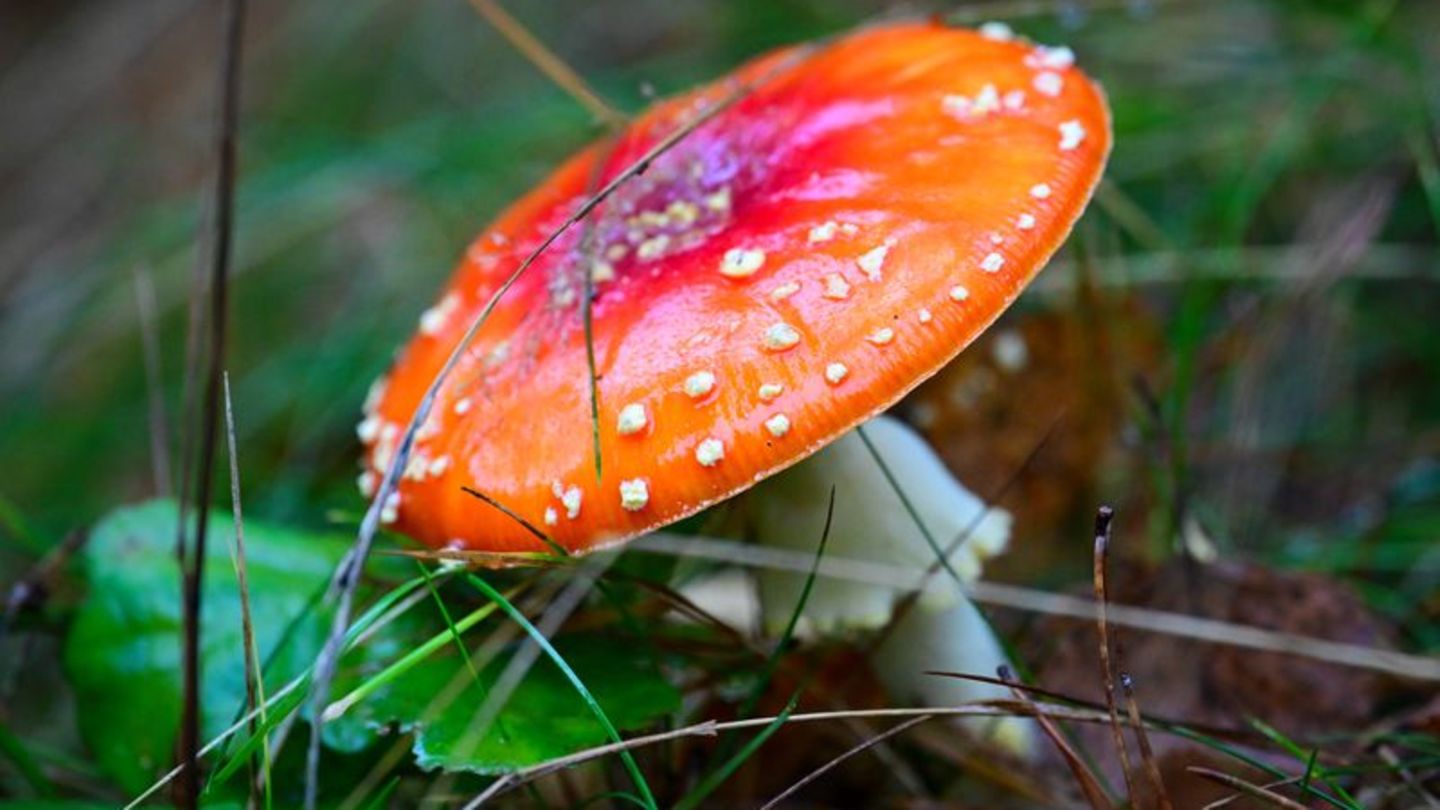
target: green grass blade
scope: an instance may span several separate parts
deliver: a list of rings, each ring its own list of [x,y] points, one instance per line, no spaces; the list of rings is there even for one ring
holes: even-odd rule
[[[267,722],[259,726],[254,734],[245,736],[235,732],[235,739],[240,741],[210,779],[210,786],[222,784],[236,772],[253,753],[262,740],[290,716],[302,703],[309,687],[313,664],[270,698],[264,706],[267,716]],[[384,618],[389,617],[393,608],[417,589],[424,586],[424,577],[415,577],[395,587],[380,598],[348,628],[342,643],[342,655],[352,649],[362,636]]]
[[[56,795],[55,786],[46,776],[22,740],[5,726],[0,723],[0,759],[8,759],[34,792],[42,797],[51,797]]]
[[[1161,724],[1161,728],[1209,748],[1265,773],[1279,780],[1289,780],[1293,778],[1290,774],[1246,753],[1242,750],[1209,736],[1181,726],[1166,724]],[[1311,785],[1306,787],[1305,794],[1317,798],[1326,803],[1341,810],[1355,810],[1355,806],[1347,803],[1342,800]]]
[[[621,791],[607,791],[588,798],[579,804],[575,806],[575,810],[580,810],[606,800],[620,799],[637,806],[644,807],[646,806],[640,798],[629,793]]]
[[[493,602],[476,609],[404,656],[365,681],[343,697],[333,702],[325,711],[326,722],[338,718],[349,708],[406,673],[452,640],[463,648],[460,636],[489,616],[498,608]],[[478,672],[471,663],[470,672],[478,680]],[[467,650],[462,653],[469,665],[470,658]]]
[[[824,525],[811,567],[796,603],[779,640],[765,661],[755,687],[739,709],[737,716],[742,718],[750,716],[761,699],[794,635],[796,627],[811,594],[821,561],[826,549],[833,521],[833,512],[836,492],[832,485]],[[731,737],[718,750],[717,759],[725,759],[729,753],[728,741],[736,738]]]
[[[401,780],[401,776],[393,776],[372,799],[365,804],[361,810],[382,810],[389,807],[389,799],[399,785]]]
[[[880,469],[887,482],[902,503],[907,513],[936,557],[937,561],[945,571],[963,591],[965,583],[963,579],[951,564],[946,554],[920,516],[917,510],[870,438],[863,425],[856,428],[856,433],[861,439],[873,459]]]
[[[1313,776],[1353,808],[1360,808],[1364,806],[1340,786],[1334,782],[1329,771],[1318,763],[1318,749],[1306,749],[1296,743],[1277,729],[1257,718],[1250,718],[1250,725],[1301,763],[1307,766],[1301,783],[1303,789],[1308,790]]]
[[[579,677],[544,635],[502,594],[478,576],[467,574],[467,579],[521,627],[570,682],[612,741],[618,743],[622,742],[620,735],[602,708]],[[647,782],[629,751],[621,751],[620,756],[627,771],[642,795],[646,807],[652,810],[658,810],[655,800]]]
[[[800,695],[798,690],[790,699],[782,712],[733,757],[726,761],[724,765],[705,779],[689,794],[676,804],[676,810],[693,810],[721,785],[777,731],[785,724],[797,705]]]
[[[462,659],[474,680],[478,681],[480,676],[472,660],[468,650],[461,639],[461,634],[452,618],[450,613],[439,593],[430,570],[417,560],[416,564],[425,580],[426,587],[430,594]]]

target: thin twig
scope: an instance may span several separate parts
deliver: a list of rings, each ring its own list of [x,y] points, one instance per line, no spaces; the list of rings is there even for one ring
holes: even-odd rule
[[[540,71],[588,110],[600,123],[613,128],[623,127],[627,117],[603,100],[585,81],[583,77],[533,35],[529,31],[494,0],[470,0],[471,6]]]
[[[1401,762],[1390,746],[1381,744],[1378,748],[1378,754],[1382,761],[1400,775],[1403,782],[1417,796],[1424,801],[1426,807],[1436,810],[1440,810],[1440,800],[1429,791],[1425,787],[1412,771]]]
[[[1007,666],[1002,665],[998,671],[999,677],[1010,685],[1013,693],[1019,701],[1036,708],[1033,715],[1042,730],[1055,746],[1066,763],[1090,806],[1096,810],[1114,810],[1114,804],[1106,795],[1095,776],[1089,769],[1084,761],[1068,742],[1050,717],[1036,705],[1024,689],[1015,688],[1019,683]]]
[[[1187,766],[1186,771],[1201,777],[1240,791],[1251,796],[1287,810],[1308,810],[1305,806],[1268,788],[1255,784],[1217,770],[1199,766]]]
[[[1031,696],[1044,698],[1057,705],[1086,709],[1098,714],[1104,711],[1104,704],[1033,685],[974,673],[935,670],[924,672],[928,675],[956,678],[999,686],[1011,690],[1022,690]],[[1266,739],[1257,732],[1211,726],[1155,714],[1143,719],[1137,712],[1137,720],[1146,726],[1169,730],[1182,727],[1191,732],[1219,739],[1234,741],[1261,743]]]
[[[921,534],[935,556],[937,565],[947,573],[957,586],[963,587],[965,580],[956,570],[950,560],[950,555],[977,525],[989,511],[988,504],[962,535],[960,540],[953,544],[950,549],[943,549],[927,525],[920,517],[917,509],[912,502],[876,446],[869,437],[868,432],[863,424],[855,428],[855,434],[861,439],[872,459],[880,470],[892,492],[899,498],[911,521]]]
[[[208,200],[202,202],[201,223],[196,232],[196,248],[187,295],[186,330],[179,410],[178,460],[176,533],[174,555],[183,573],[188,539],[187,529],[194,481],[192,474],[195,461],[195,442],[199,421],[198,412],[197,383],[203,372],[203,349],[206,342],[204,332],[204,304],[208,285],[204,258],[207,254],[205,246],[214,241],[215,221],[214,204]]]
[[[522,680],[544,651],[534,637],[528,637],[528,642],[515,652],[496,680],[493,687],[454,748],[467,756],[479,745]],[[595,585],[598,577],[618,557],[612,554],[589,559],[547,608],[535,625],[535,630],[547,639],[552,637]],[[484,801],[472,800],[465,808],[479,807]]]
[[[278,752],[282,750],[295,724],[301,720],[305,713],[298,710],[287,715],[273,733],[271,749],[278,757]],[[415,605],[429,597],[426,590],[418,588],[401,599],[399,603],[392,607],[388,615],[394,617],[402,614]],[[386,625],[389,621],[377,621],[363,632],[359,633],[350,644],[343,646],[337,654],[337,658],[350,650],[362,646]],[[317,721],[314,715],[303,717],[313,725],[324,722],[323,713]],[[312,668],[312,690],[314,668],[319,666],[318,660]]]
[[[406,596],[382,610],[378,607],[371,607],[377,614],[364,633],[360,633],[345,646],[346,651],[356,648],[373,635],[388,626],[405,613],[414,604],[428,596],[424,589],[415,588]],[[248,712],[243,712],[223,730],[208,742],[199,752],[203,756],[208,756],[216,751],[259,716],[261,709],[257,708]],[[123,810],[133,810],[146,802],[181,776],[185,766],[178,765],[159,777],[147,788],[124,805]],[[307,683],[311,673],[303,672],[294,677],[269,697],[265,707],[266,711],[276,708],[281,700]],[[282,746],[278,740],[284,736],[288,723],[299,717],[300,712],[292,712],[285,723],[275,731],[274,736],[277,741],[272,747],[272,751],[279,750]],[[278,646],[285,647],[285,640],[283,636]],[[311,602],[318,602],[318,595]]]
[[[428,597],[428,590],[416,587],[403,594],[404,584],[398,590],[403,593],[381,610],[383,599],[370,609],[378,611],[376,619],[346,643],[341,654],[362,646],[396,619],[405,614],[408,610]],[[295,723],[299,722],[305,713],[292,709],[286,712],[266,741],[271,752],[281,751]],[[246,718],[241,718],[207,746],[202,753],[206,753],[235,733],[245,724]],[[313,673],[313,665],[311,671],[303,673],[287,684],[272,700],[278,700],[280,696],[308,683],[308,679]],[[147,794],[157,789],[173,776],[173,772],[147,790]],[[268,703],[250,714],[250,719],[271,707]],[[124,809],[130,810],[146,798],[143,794]],[[318,603],[323,594],[316,594],[306,611]],[[278,647],[282,649],[285,645],[283,638]]]
[[[1307,257],[1312,258],[1323,245],[1308,241],[1276,246],[1151,251],[1090,261],[1097,268],[1093,284],[1098,289],[1132,291],[1203,282],[1227,283],[1237,285],[1283,285],[1266,289],[1268,294],[1282,298],[1303,293],[1296,285],[1310,277],[1311,270],[1300,263]],[[1436,251],[1430,246],[1399,242],[1376,242],[1335,281],[1359,284],[1399,283],[1429,285],[1440,281],[1434,260]],[[1074,260],[1059,257],[1026,289],[1026,296],[1069,300],[1077,286]]]
[[[220,119],[216,135],[217,174],[214,191],[215,214],[210,269],[209,354],[204,402],[199,428],[201,445],[197,476],[194,540],[183,577],[184,633],[183,675],[184,697],[179,751],[185,770],[177,803],[192,808],[199,808],[200,779],[198,753],[200,746],[201,696],[199,686],[199,657],[203,580],[209,512],[219,419],[221,376],[224,363],[228,305],[228,288],[234,216],[233,212],[245,0],[226,0],[220,73]]]
[[[228,371],[222,376],[225,422],[229,467],[230,489],[234,527],[233,543],[230,550],[237,581],[241,611],[246,693],[249,708],[258,710],[258,720],[262,725],[266,719],[263,674],[254,629],[250,599],[241,492],[235,425]],[[260,782],[268,792],[270,763],[268,741],[262,741]],[[253,736],[257,727],[256,721],[252,720],[249,731]]]
[[[998,487],[983,499],[983,508],[958,534],[944,551],[943,558],[948,560],[972,535],[995,508],[994,504],[999,502],[1019,480],[1022,473],[1033,463],[1055,434],[1065,415],[1063,409],[1048,425],[1023,459]],[[866,650],[866,657],[873,655],[895,630],[942,569],[940,557],[928,566],[919,582],[910,577],[911,582],[899,588],[905,594],[896,604],[887,623],[874,637]]]
[[[407,735],[403,735],[394,741],[360,780],[338,806],[338,810],[358,810],[389,772],[406,760],[411,753],[412,739]],[[376,807],[375,803],[368,803],[366,807]]]
[[[1096,511],[1093,539],[1093,586],[1095,597],[1096,619],[1099,641],[1099,656],[1107,709],[1109,716],[1113,742],[1120,764],[1127,795],[1133,800],[1136,795],[1129,756],[1117,707],[1115,667],[1111,657],[1111,645],[1107,617],[1108,595],[1106,573],[1113,518],[1113,509],[1103,505]]]
[[[486,569],[504,569],[520,567],[558,567],[571,564],[581,558],[561,556],[547,552],[503,552],[444,550],[436,551],[425,549],[384,549],[374,553],[383,556],[394,556],[436,562],[442,562]],[[483,502],[489,500],[501,511],[499,502],[476,491],[467,492]]]
[[[568,557],[569,553],[545,532],[507,506],[490,496],[469,486],[462,485],[461,490],[501,512],[507,517],[514,521],[550,548],[557,557]]]
[[[383,505],[397,489],[400,476],[408,461],[418,429],[428,419],[440,390],[478,332],[500,301],[542,254],[573,226],[584,219],[622,185],[647,170],[651,164],[701,126],[735,104],[759,86],[809,55],[813,48],[801,47],[750,83],[737,83],[732,91],[717,101],[704,107],[619,173],[571,214],[530,253],[492,295],[461,337],[431,382],[410,420],[401,442],[360,525],[354,545],[339,566],[333,590],[339,593],[339,603],[328,639],[317,659],[310,699],[312,716],[318,718],[328,700],[328,693],[337,663],[340,642],[348,625],[358,580],[378,529]],[[306,810],[314,809],[323,721],[317,719],[312,725],[306,761]]]
[[[1163,810],[1174,810],[1174,805],[1169,797],[1169,791],[1165,789],[1165,778],[1161,774],[1161,766],[1155,759],[1155,748],[1151,748],[1151,735],[1145,728],[1145,723],[1140,716],[1140,703],[1135,698],[1135,680],[1123,671],[1120,675],[1120,689],[1125,690],[1125,707],[1129,714],[1130,726],[1140,744],[1140,761],[1145,767],[1145,775],[1151,782],[1151,790],[1155,791],[1155,800]]]
[[[477,662],[477,666],[482,672],[491,665],[504,650],[511,648],[524,631],[517,622],[502,622],[496,630],[477,643],[471,653],[471,659]],[[416,725],[418,729],[422,728],[447,711],[474,682],[465,670],[457,670],[449,681],[424,708]],[[448,794],[456,776],[453,772],[433,781],[419,803],[426,804],[426,798]],[[547,604],[556,594],[558,587],[546,581],[530,601],[533,606]],[[509,740],[503,719],[496,722],[496,729],[501,742]],[[497,611],[500,603],[491,601]]]
[[[463,634],[493,614],[499,608],[493,602],[472,611],[456,623],[447,622],[447,630],[432,637],[355,687],[348,693],[329,705],[323,714],[325,722],[332,722],[344,715],[350,708],[411,670],[426,658],[453,642],[459,648],[466,663],[463,673],[469,674],[471,682],[476,682],[487,661],[477,662],[463,643]],[[512,599],[534,580],[528,580],[506,592],[506,597]],[[542,593],[541,601],[549,601],[550,593]],[[433,586],[434,575],[430,575],[427,590]]]
[[[672,603],[681,606],[683,612],[719,629],[764,661],[766,673],[783,664],[778,656],[783,645],[768,655],[752,646],[743,636],[715,617],[710,615],[681,595],[643,579],[632,579],[638,585],[658,594]],[[472,488],[462,486],[462,491],[480,499],[505,514],[543,542],[555,549],[559,555],[569,555],[541,530],[498,501]],[[876,753],[881,759],[889,764],[897,779],[911,787],[919,786],[918,779],[877,739]],[[815,560],[821,560],[833,520],[834,492],[832,487],[825,523],[822,529],[820,545]],[[846,724],[859,740],[866,740],[876,735],[857,720],[847,719]],[[791,619],[792,625],[797,618],[810,591],[814,576],[813,565],[800,601]],[[739,711],[742,715],[749,712],[756,695]],[[476,806],[486,800],[486,793],[474,800]],[[794,630],[790,626],[782,636],[787,639]],[[826,700],[832,705],[843,706],[838,700]],[[766,674],[760,681],[769,680]],[[442,792],[437,788],[432,794]]]
[[[886,740],[902,733],[913,727],[933,719],[934,715],[926,714],[906,721],[869,739],[864,740],[811,772],[774,797],[760,808],[760,810],[770,810],[803,788],[846,760]]]
[[[527,636],[505,665],[454,748],[462,756],[469,756],[478,747],[526,675],[544,651],[535,638]],[[612,553],[588,558],[553,599],[549,600],[543,612],[533,624],[536,632],[545,639],[552,639],[563,624],[582,603],[594,587],[598,577],[618,556]]]
[[[725,722],[708,720],[692,725],[595,747],[533,765],[502,776],[482,794],[487,800],[543,776],[609,755],[686,737],[715,735],[727,731],[766,727],[780,716],[772,715]],[[790,714],[786,719],[786,723],[829,722],[856,719],[898,719],[918,717],[992,717],[1033,716],[1043,709],[1032,703],[991,701],[983,704],[967,704],[958,706],[846,710]],[[1103,712],[1055,707],[1043,707],[1046,716],[1076,722],[1102,723],[1107,721]]]
[[[1138,743],[1140,758],[1152,791],[1158,810],[1174,810],[1155,757],[1133,688],[1133,679],[1124,670],[1124,646],[1122,637],[1117,632],[1114,636],[1113,662],[1105,661],[1107,702],[1113,718],[1115,712],[1114,673],[1119,670],[1118,680],[1124,692],[1129,723]],[[1103,655],[1109,652],[1109,629],[1108,553],[1112,538],[1113,510],[1103,505],[1097,515],[1095,574],[1097,606]],[[1123,736],[1119,731],[1118,723],[1111,723],[1122,751],[1122,759],[1130,802],[1132,806],[1138,801],[1123,747]]]
[[[169,497],[173,494],[170,467],[167,417],[163,389],[163,376],[158,331],[154,285],[147,268],[141,264],[133,271],[138,320],[142,344],[142,356],[147,388],[149,432],[152,469],[156,496]]]
[[[255,709],[243,715],[200,749],[198,753],[202,756],[208,755],[216,751],[242,729],[247,728],[259,715],[261,709]],[[161,790],[184,774],[185,766],[181,764],[162,775],[151,785],[124,805],[123,810],[135,810]],[[297,689],[305,682],[305,676],[301,675],[294,678],[278,690],[270,698],[271,703],[278,701]]]
[[[1440,682],[1440,660],[1389,650],[1336,642],[1196,616],[1114,603],[1107,608],[1108,624],[1228,646],[1278,653],[1420,681]],[[804,573],[810,566],[809,554],[712,538],[656,532],[630,542],[630,550],[721,561],[744,566]],[[1054,593],[997,582],[977,581],[964,584],[965,595],[979,603],[1043,614],[1093,621],[1096,609],[1093,599]],[[830,556],[822,561],[818,571],[822,576],[904,589],[914,586],[913,570],[872,561]],[[422,556],[463,559],[464,552],[425,552]]]
[[[1289,655],[1424,682],[1440,682],[1440,660],[1396,651],[1332,641],[1185,614],[1113,603],[1107,607],[1108,624],[1220,645]],[[748,567],[804,573],[809,570],[809,554],[700,536],[678,535],[660,531],[632,540],[629,550],[720,561]],[[1093,621],[1096,610],[1094,600],[995,582],[977,581],[964,584],[964,593],[975,602],[1029,612]],[[914,587],[914,574],[910,569],[872,561],[830,556],[821,562],[819,573],[823,576],[904,590]],[[405,552],[421,558],[496,563],[495,556],[450,550]]]
[[[1122,671],[1118,677],[1125,695],[1129,722],[1138,742],[1141,760],[1160,810],[1173,810],[1173,805],[1167,790],[1144,723],[1134,691],[1132,677],[1127,673]]]
[[[832,483],[829,493],[824,523],[810,568],[807,572],[800,594],[774,647],[766,657],[752,692],[738,707],[738,716],[746,716],[754,710],[763,696],[765,688],[769,686],[788,646],[791,641],[811,595],[817,576],[817,566],[824,557],[833,523],[836,488]],[[718,748],[718,758],[722,760],[728,759],[728,740]],[[814,677],[808,673],[800,681],[806,686]]]
[[[599,408],[600,404],[599,381],[594,343],[594,311],[595,281],[593,268],[597,246],[594,239],[595,223],[593,219],[586,219],[579,242],[579,251],[582,269],[582,317],[583,335],[586,349],[587,381],[590,409],[592,454],[595,478],[598,484],[603,479],[603,464]],[[592,193],[603,177],[603,168],[609,164],[615,149],[619,145],[621,130],[616,129],[603,151],[603,156],[597,160],[587,184],[587,193]]]
[[[0,617],[0,649],[6,648],[12,626],[22,610],[40,606],[48,596],[50,579],[66,567],[73,555],[78,553],[90,536],[89,531],[73,530],[56,546],[20,577],[8,590]],[[0,669],[0,709],[7,702],[23,667],[28,648],[25,644]]]
[[[727,642],[743,649],[758,662],[765,662],[770,655],[737,630],[675,590],[645,578],[612,569],[606,572],[606,579],[619,579],[654,594],[676,611],[699,624],[709,627],[724,636]],[[885,744],[881,743],[872,749],[892,775],[908,789],[917,792],[923,789],[923,784],[913,770]],[[843,700],[836,695],[836,691],[819,683],[811,685],[813,697],[834,709],[848,708]],[[846,719],[846,726],[857,740],[864,740],[876,735],[876,730],[857,720]],[[782,660],[779,665],[788,674],[798,678],[802,675],[787,661]]]
[[[951,24],[971,25],[990,20],[1019,19],[1054,15],[1062,5],[1054,0],[998,0],[994,2],[968,4],[945,13],[942,19]],[[1135,0],[1088,0],[1083,7],[1087,14],[1131,5]],[[1187,0],[1148,0],[1147,9],[1167,5],[1179,5]]]
[[[1217,810],[1231,805],[1245,798],[1247,794],[1241,793],[1233,793],[1206,804],[1201,810]],[[1304,775],[1295,775],[1265,783],[1260,786],[1269,789],[1299,784],[1302,780]]]

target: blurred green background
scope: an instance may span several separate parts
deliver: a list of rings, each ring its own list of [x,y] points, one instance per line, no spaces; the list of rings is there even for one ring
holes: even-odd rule
[[[1022,308],[1074,314],[1077,278],[1097,288],[1109,334],[1147,348],[1114,356],[1097,373],[1122,382],[1107,406],[1123,424],[1101,442],[1136,462],[1084,484],[1093,496],[1168,511],[1147,533],[1195,515],[1223,546],[1264,553],[1290,548],[1308,559],[1375,528],[1394,497],[1435,503],[1440,342],[1430,339],[1436,305],[1440,176],[1436,155],[1440,7],[1422,2],[1004,2],[925,7],[855,2],[513,2],[511,11],[623,110],[714,76],[768,47],[838,31],[884,15],[943,12],[960,23],[1002,18],[1039,41],[1069,43],[1114,102],[1117,138],[1106,189],[1067,251]],[[365,388],[405,338],[467,241],[500,209],[599,131],[581,107],[549,82],[463,2],[365,2],[254,3],[248,28],[230,358],[248,511],[290,523],[319,524],[333,510],[356,511],[353,425]],[[207,200],[219,13],[207,3],[7,3],[0,42],[0,441],[4,558],[13,567],[114,506],[156,492],[142,312],[149,310],[170,443],[182,392],[187,292]],[[1396,569],[1415,564],[1435,525],[1421,520],[1414,546],[1368,562]],[[1140,378],[1162,412],[1149,422],[1131,381]],[[985,435],[954,439],[986,447]]]

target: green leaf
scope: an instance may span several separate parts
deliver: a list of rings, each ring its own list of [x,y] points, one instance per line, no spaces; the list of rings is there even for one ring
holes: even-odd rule
[[[102,769],[129,791],[141,791],[172,763],[182,703],[180,578],[174,551],[178,510],[172,501],[155,501],[114,511],[95,527],[81,557],[91,592],[79,610],[66,643],[66,667],[76,690],[80,731]],[[310,663],[328,628],[327,620],[311,607],[348,545],[342,538],[295,531],[250,521],[245,526],[253,624],[261,659],[268,662],[266,681],[275,685],[294,676]],[[230,515],[212,511],[205,568],[202,620],[202,734],[208,740],[232,723],[246,698],[239,594],[228,550],[233,531]]]
[[[415,734],[414,750],[418,764],[428,769],[460,770],[489,775],[504,773],[609,741],[606,732],[555,664],[542,656],[516,688],[488,731],[470,728],[510,656],[500,655],[480,671],[478,680],[451,649],[410,670],[330,725],[363,724],[371,729],[393,725]],[[679,708],[679,694],[645,655],[613,640],[596,636],[559,637],[552,643],[583,681],[616,727],[625,731],[640,728]]]
[[[139,792],[171,766],[181,711],[180,648],[181,629],[180,580],[174,553],[177,513],[174,502],[158,501],[115,510],[95,527],[80,560],[91,588],[66,641],[66,667],[76,692],[80,731],[100,767],[129,792]],[[448,643],[444,651],[420,662],[325,727],[326,745],[350,753],[371,747],[379,730],[392,726],[416,731],[415,752],[420,765],[490,774],[503,772],[606,741],[605,732],[551,661],[538,660],[497,717],[492,729],[471,745],[466,730],[508,657],[503,655],[480,671],[478,681]],[[306,671],[323,643],[330,621],[316,600],[348,546],[347,538],[291,530],[250,520],[245,523],[252,617],[270,691]],[[246,701],[239,596],[228,548],[233,529],[229,514],[214,512],[210,528],[202,619],[202,734],[208,741],[232,724]],[[619,729],[638,728],[679,707],[678,693],[638,651],[627,652],[610,641],[588,636],[555,642]],[[344,659],[332,695],[340,696],[418,646],[434,632],[436,621],[420,621],[417,609],[368,639],[362,648]],[[427,708],[443,694],[455,696],[427,717]]]

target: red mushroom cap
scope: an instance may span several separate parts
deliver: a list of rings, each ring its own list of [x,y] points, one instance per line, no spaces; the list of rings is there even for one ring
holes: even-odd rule
[[[368,449],[362,490],[378,482],[424,392],[467,327],[505,279],[598,188],[740,82],[756,82],[754,90],[688,135],[546,250],[501,300],[444,386],[385,518],[428,545],[498,552],[543,550],[544,546],[512,517],[462,491],[464,485],[484,493],[574,552],[595,549],[695,513],[802,459],[891,404],[954,357],[1010,304],[1062,242],[1093,193],[1111,145],[1109,114],[1100,90],[1071,65],[1071,53],[928,23],[866,29],[786,64],[788,50],[760,58],[723,81],[647,110],[614,143],[590,146],[505,212],[472,246],[444,292],[371,400],[359,432]],[[582,300],[587,272],[594,281],[593,324],[604,479],[595,476]]]

